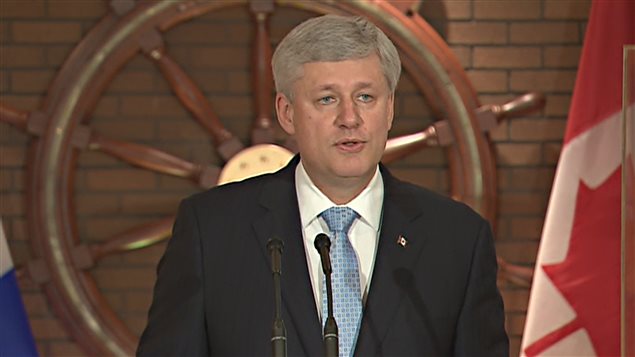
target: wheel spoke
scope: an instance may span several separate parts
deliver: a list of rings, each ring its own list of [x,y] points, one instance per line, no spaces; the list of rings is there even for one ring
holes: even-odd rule
[[[101,259],[109,255],[148,247],[158,243],[170,237],[171,233],[171,229],[174,222],[174,217],[168,217],[158,221],[136,227],[109,238],[101,243],[86,245],[86,244],[75,247],[72,254],[75,265],[83,269],[87,269],[93,266]]]
[[[479,107],[476,113],[482,131],[488,132],[497,127],[499,123],[503,120],[521,116],[527,114],[531,113],[544,107],[546,100],[544,94],[535,92],[529,92],[510,101],[504,104],[498,105],[487,105]]]
[[[530,287],[533,277],[533,268],[520,266],[507,262],[501,257],[497,257],[499,267],[499,271],[502,276],[509,281],[517,285],[524,287]]]
[[[159,68],[167,80],[175,94],[181,102],[193,115],[198,122],[211,134],[217,149],[222,158],[227,161],[244,147],[236,137],[224,127],[220,120],[214,111],[210,102],[207,100],[202,92],[190,77],[171,57],[167,52],[157,31],[150,31],[140,38],[142,47],[148,56]]]
[[[419,132],[412,134],[389,139],[382,157],[382,163],[387,164],[393,162],[416,152],[425,147],[434,146],[446,146],[453,142],[451,130],[447,121],[439,121],[434,124]]]
[[[104,137],[96,133],[91,133],[90,140],[88,146],[90,150],[100,151],[120,159],[130,164],[143,168],[170,175],[189,179],[203,188],[208,188],[213,187],[216,183],[221,170],[217,167],[195,164],[160,150],[139,144],[115,140]]]
[[[268,27],[269,23],[269,17],[274,9],[273,1],[251,0],[250,7],[255,23],[255,36],[252,51],[252,64],[254,69],[253,92],[256,115],[251,134],[252,144],[272,143],[274,141],[273,124],[271,116],[272,110],[272,104],[271,95],[273,91],[273,77],[270,64],[271,62],[272,52]]]

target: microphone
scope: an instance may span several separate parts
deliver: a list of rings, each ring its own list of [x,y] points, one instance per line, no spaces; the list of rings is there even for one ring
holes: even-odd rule
[[[333,315],[333,302],[331,277],[332,269],[330,259],[330,247],[331,243],[329,237],[323,233],[319,233],[314,240],[314,245],[321,257],[322,267],[325,277],[327,291],[328,315],[325,320],[326,320],[324,328],[324,337],[325,355],[328,357],[335,357],[339,356],[339,346],[338,329],[337,324]]]
[[[281,287],[280,283],[281,273],[281,259],[283,248],[283,242],[275,236],[267,242],[267,248],[271,256],[271,265],[274,288],[274,296],[275,304],[274,319],[272,327],[272,336],[271,340],[272,346],[272,357],[286,357],[286,329],[281,316]]]

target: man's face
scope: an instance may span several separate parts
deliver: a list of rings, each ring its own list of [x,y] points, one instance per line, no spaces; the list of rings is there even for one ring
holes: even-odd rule
[[[393,118],[394,99],[381,68],[378,56],[374,54],[364,58],[335,62],[316,62],[303,64],[303,75],[294,83],[293,90],[294,99],[292,103],[282,94],[277,94],[276,107],[280,124],[287,133],[295,136],[305,169],[315,184],[322,190],[356,187],[363,189],[372,177],[383,153]]]

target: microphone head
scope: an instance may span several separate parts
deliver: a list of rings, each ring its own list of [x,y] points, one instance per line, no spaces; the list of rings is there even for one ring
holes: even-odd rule
[[[321,251],[322,248],[326,248],[328,252],[330,249],[331,242],[329,237],[325,233],[321,233],[316,236],[316,237],[314,241],[314,245],[317,250]]]
[[[278,250],[281,254],[283,250],[283,243],[279,238],[275,237],[274,237],[270,239],[267,244],[267,248],[270,253],[275,250]]]

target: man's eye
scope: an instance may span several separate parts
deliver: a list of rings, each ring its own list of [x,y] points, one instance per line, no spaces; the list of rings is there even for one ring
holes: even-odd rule
[[[368,94],[362,94],[357,97],[363,102],[369,102],[373,100],[373,96],[372,96]]]
[[[335,98],[331,96],[326,96],[321,98],[317,101],[321,104],[329,104],[334,102],[335,100]]]

